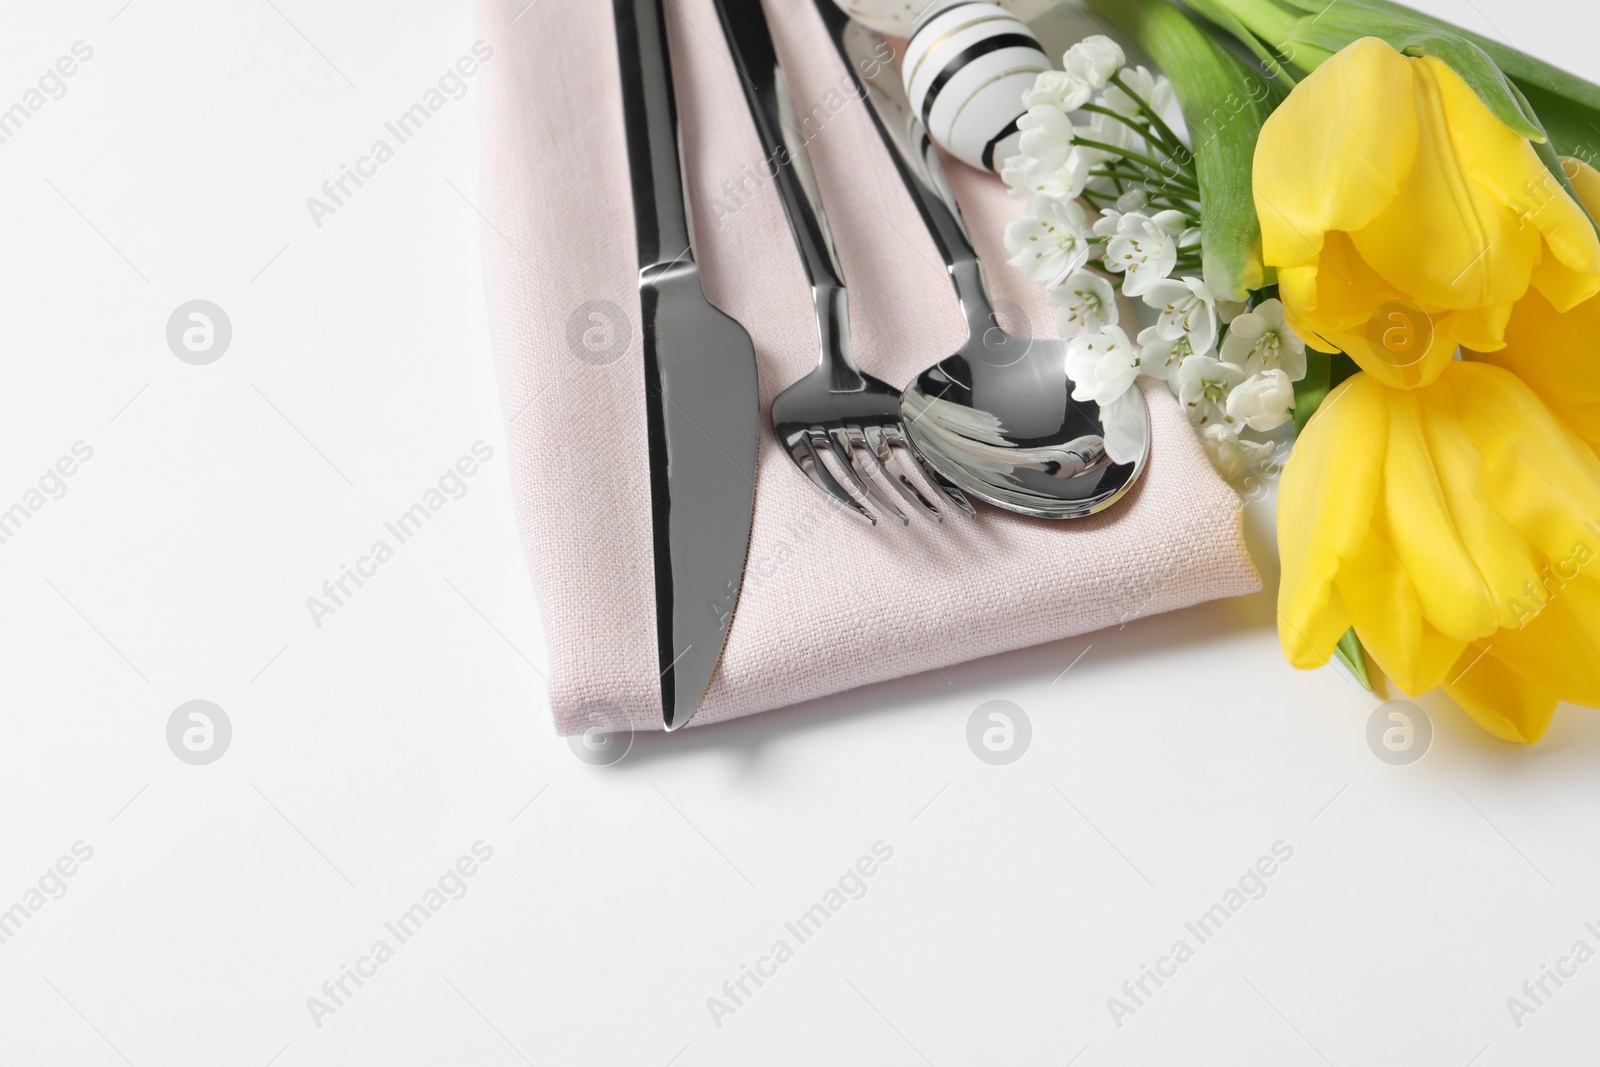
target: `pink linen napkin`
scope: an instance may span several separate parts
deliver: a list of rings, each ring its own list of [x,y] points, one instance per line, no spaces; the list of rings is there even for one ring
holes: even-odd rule
[[[709,0],[670,0],[668,13],[699,263],[709,299],[748,328],[756,346],[764,417],[748,572],[721,665],[694,725],[708,724],[1260,588],[1242,538],[1237,497],[1217,476],[1164,385],[1146,386],[1154,440],[1142,484],[1107,513],[1077,522],[1034,521],[980,505],[979,516],[870,528],[838,513],[783,455],[765,417],[775,394],[814,367],[819,352],[808,288]],[[624,713],[636,729],[659,728],[649,497],[634,233],[610,3],[591,0],[479,0],[479,33],[494,51],[483,72],[485,266],[518,511],[550,643],[550,698],[558,732],[569,735]],[[829,116],[809,147],[850,290],[855,353],[863,368],[897,386],[956,348],[965,333],[941,262],[811,4],[786,0],[766,6],[801,115],[820,105]],[[997,179],[946,160],[1008,328],[1054,336],[1054,322],[1037,286],[1006,265],[1002,228],[1021,211]]]

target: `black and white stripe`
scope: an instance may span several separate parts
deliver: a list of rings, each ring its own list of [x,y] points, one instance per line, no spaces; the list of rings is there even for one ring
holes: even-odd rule
[[[1017,147],[1016,121],[1025,112],[1020,100],[1039,73],[1052,67],[1029,27],[995,3],[965,0],[930,10],[919,20],[907,43],[902,72],[909,100],[935,142],[974,167],[995,171]]]

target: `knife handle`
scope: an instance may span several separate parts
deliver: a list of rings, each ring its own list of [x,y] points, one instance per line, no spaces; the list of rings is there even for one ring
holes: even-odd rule
[[[642,273],[654,266],[692,259],[670,52],[664,18],[664,0],[613,0],[627,149],[634,205],[639,265]]]
[[[797,115],[787,80],[781,68],[761,0],[715,0],[715,5],[766,159],[766,169],[774,182],[814,292],[832,292],[844,289],[843,274],[823,207],[815,175],[806,146],[807,134]]]

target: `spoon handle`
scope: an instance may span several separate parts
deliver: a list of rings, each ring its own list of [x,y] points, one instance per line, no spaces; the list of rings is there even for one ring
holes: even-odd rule
[[[937,152],[920,118],[911,107],[899,75],[892,62],[894,53],[884,36],[851,18],[832,0],[815,0],[815,5],[859,92],[869,102],[869,113],[917,207],[942,258],[973,336],[980,336],[996,323],[985,273]]]

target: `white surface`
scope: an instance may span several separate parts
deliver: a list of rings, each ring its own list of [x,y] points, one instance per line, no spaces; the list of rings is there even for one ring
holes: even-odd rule
[[[477,37],[464,4],[315,4],[302,0],[101,0],[8,6],[0,17],[1,105],[82,39],[95,56],[0,152],[5,203],[0,507],[9,506],[80,439],[94,455],[1,549],[0,909],[18,901],[79,840],[94,854],[0,949],[0,1064],[671,1064],[1576,1064],[1593,1062],[1600,962],[1589,961],[1517,1029],[1505,1002],[1580,939],[1600,949],[1600,860],[1592,846],[1600,804],[1600,719],[1568,708],[1533,750],[1497,744],[1444,703],[1426,700],[1437,735],[1425,759],[1403,768],[1380,763],[1364,740],[1375,701],[1331,670],[1299,675],[1282,664],[1265,599],[1226,602],[705,731],[642,738],[618,766],[591,768],[552,735],[542,695],[539,617],[513,524],[478,266],[476,95],[449,104],[320,230],[305,205]],[[305,604],[480,439],[495,458],[319,630]],[[1499,24],[1523,47],[1596,73],[1578,5],[1474,0],[1453,13],[1469,25]],[[194,297],[216,301],[232,317],[233,346],[209,367],[182,364],[165,345],[167,316]],[[989,699],[1013,700],[1032,718],[1033,746],[1012,766],[986,766],[966,746],[967,717]],[[214,700],[232,719],[232,747],[208,767],[180,763],[164,740],[168,716],[189,699]],[[494,854],[408,944],[384,930],[480,839]],[[1184,930],[1280,840],[1294,855],[1206,945]],[[784,930],[880,840],[894,854],[807,944]],[[1183,937],[1196,955],[1118,1029],[1106,1002]],[[718,1028],[706,1002],[783,937],[796,954]],[[397,951],[319,1028],[306,1002],[382,937]]]

